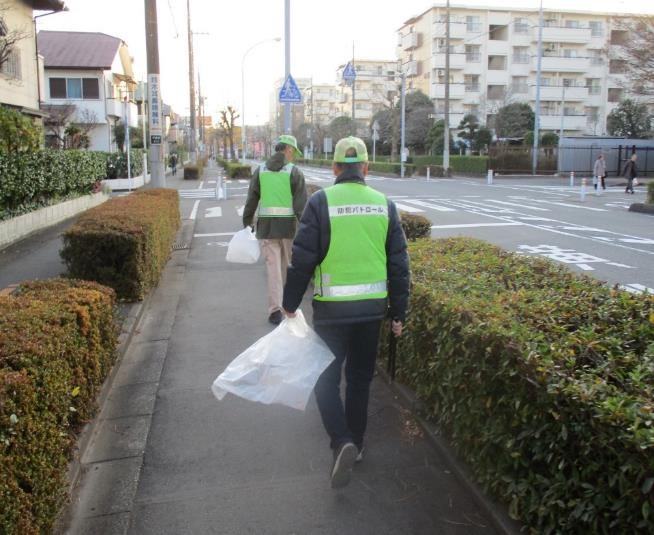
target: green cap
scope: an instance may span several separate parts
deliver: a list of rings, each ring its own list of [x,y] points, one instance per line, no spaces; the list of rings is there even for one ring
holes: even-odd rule
[[[303,153],[299,150],[297,145],[297,141],[295,137],[291,135],[284,134],[279,136],[278,143],[286,144],[293,147],[295,152],[296,157],[303,158]]]
[[[368,155],[365,143],[359,138],[353,136],[349,136],[338,141],[335,148],[333,161],[339,163],[345,163],[368,162]],[[351,155],[353,151],[355,155]],[[348,151],[351,154],[348,156]]]

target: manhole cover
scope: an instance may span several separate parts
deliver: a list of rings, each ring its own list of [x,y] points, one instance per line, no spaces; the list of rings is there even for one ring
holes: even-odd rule
[[[189,245],[186,243],[174,243],[172,247],[173,250],[184,250],[189,248]]]

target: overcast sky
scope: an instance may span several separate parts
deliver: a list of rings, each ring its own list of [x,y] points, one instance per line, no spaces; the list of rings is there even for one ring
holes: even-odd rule
[[[232,104],[240,113],[242,107],[241,68],[244,55],[251,46],[267,39],[272,40],[255,46],[245,57],[245,108],[247,124],[262,124],[268,120],[269,97],[273,81],[284,76],[284,0],[191,0],[191,21],[194,34],[195,72],[201,76],[201,89],[206,101],[207,114],[217,115],[218,110]],[[431,5],[443,3],[421,0],[291,0],[291,74],[296,78],[310,77],[317,83],[336,83],[336,69],[352,57],[353,43],[355,56],[364,59],[396,59],[397,29],[408,19],[429,9]],[[135,59],[135,71],[138,77],[145,78],[146,68],[144,21],[144,2],[132,0],[64,0],[70,11],[37,19],[38,29],[103,32],[124,39]],[[157,0],[162,98],[179,113],[188,115],[189,97],[186,0]],[[578,10],[654,13],[654,0],[543,0],[544,9],[571,8]],[[538,8],[539,0],[451,0],[452,5]],[[282,42],[271,41],[281,36]]]

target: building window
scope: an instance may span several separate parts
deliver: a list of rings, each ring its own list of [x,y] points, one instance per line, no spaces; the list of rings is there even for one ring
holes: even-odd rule
[[[488,56],[488,70],[506,70],[506,56]]]
[[[529,31],[529,24],[527,19],[523,18],[515,18],[513,25],[513,29],[514,33],[519,34],[527,34]]]
[[[84,99],[95,100],[99,99],[99,84],[97,78],[49,78],[50,96],[51,99]]]
[[[591,36],[594,37],[602,37],[604,33],[603,30],[603,23],[600,21],[591,21],[589,22],[589,26],[591,29]]]
[[[610,43],[613,45],[622,45],[628,42],[629,37],[629,33],[625,30],[612,30],[610,37]]]
[[[529,47],[513,47],[512,58],[512,63],[521,64],[528,64],[530,61]]]
[[[566,20],[564,24],[566,28],[579,28],[579,21],[577,20]]]
[[[563,57],[566,58],[577,58],[578,56],[578,51],[575,49],[564,49],[563,52]]]
[[[479,92],[479,75],[464,75],[464,84],[466,92]]]
[[[597,95],[601,93],[601,90],[600,79],[596,78],[587,78],[586,81],[586,86],[590,95]]]
[[[609,88],[608,91],[608,101],[611,102],[619,102],[622,100],[623,90],[622,88]]]
[[[12,49],[9,53],[0,70],[0,72],[10,78],[18,80],[22,80],[21,61],[20,50],[16,49]]]
[[[481,32],[481,22],[479,16],[466,16],[466,28],[467,32]]]
[[[466,62],[471,63],[476,63],[480,62],[480,45],[465,45]]]
[[[602,50],[597,50],[593,49],[595,50],[590,50],[591,56],[591,65],[603,65],[604,61],[602,54]]]
[[[611,59],[609,62],[609,74],[622,74],[626,72],[626,61],[621,59]]]
[[[464,107],[464,113],[467,114],[471,114],[477,116],[478,116],[479,112],[479,105],[475,104],[464,104],[463,109]]]
[[[504,100],[506,95],[505,94],[505,86],[501,85],[488,85],[487,90],[487,96],[488,100]]]
[[[523,94],[528,92],[527,77],[525,76],[512,76],[512,82],[511,89],[513,93],[518,94]]]

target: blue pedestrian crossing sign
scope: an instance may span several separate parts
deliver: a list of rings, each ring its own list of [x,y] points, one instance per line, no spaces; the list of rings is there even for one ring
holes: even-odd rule
[[[355,80],[356,78],[356,72],[351,62],[348,62],[343,71],[342,78],[347,82],[351,82]]]
[[[279,103],[302,103],[302,95],[293,77],[289,74],[279,92]]]

